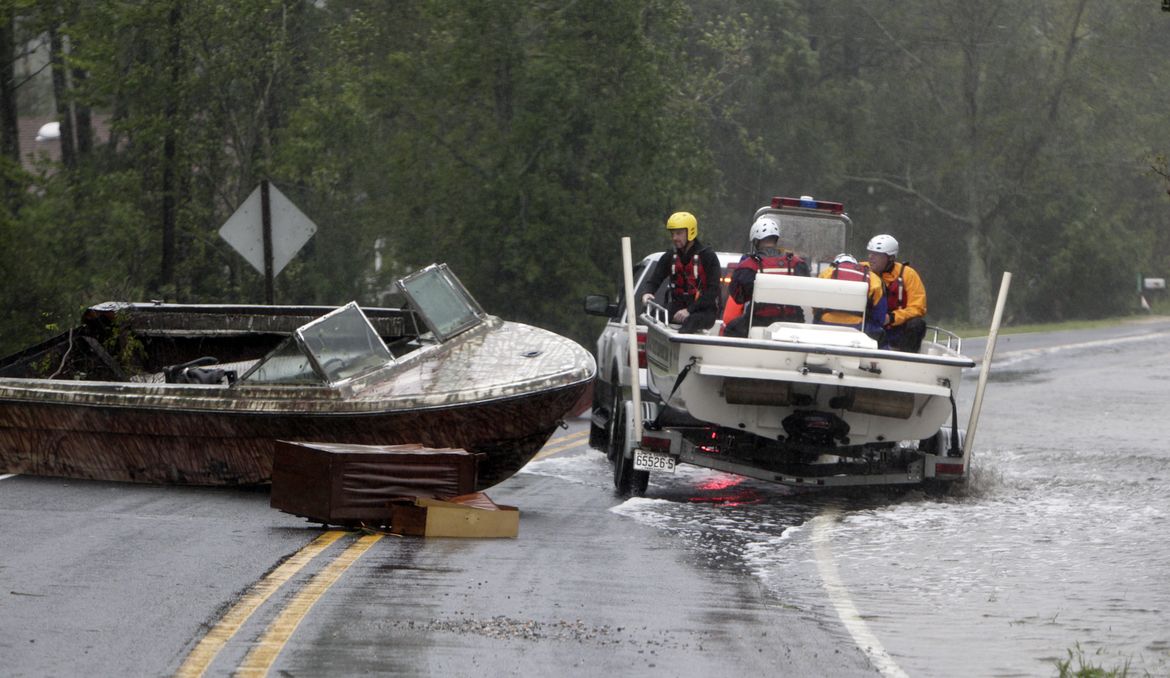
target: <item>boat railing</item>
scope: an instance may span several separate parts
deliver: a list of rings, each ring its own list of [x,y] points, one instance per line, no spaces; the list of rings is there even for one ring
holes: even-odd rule
[[[941,346],[950,351],[961,354],[962,344],[962,339],[956,334],[943,328],[935,326],[928,326],[927,330],[930,335],[930,342]]]
[[[655,301],[651,300],[646,302],[643,312],[645,315],[649,316],[651,320],[658,324],[665,325],[669,325],[669,310]]]

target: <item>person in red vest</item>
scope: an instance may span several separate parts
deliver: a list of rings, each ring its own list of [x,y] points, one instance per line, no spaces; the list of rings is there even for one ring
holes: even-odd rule
[[[880,278],[866,267],[860,264],[855,257],[846,253],[841,253],[835,257],[831,265],[823,270],[818,277],[823,278],[862,281],[868,282],[869,290],[864,315],[852,312],[830,309],[814,309],[816,315],[815,322],[822,324],[839,325],[862,329],[868,335],[878,341],[880,346],[884,347],[884,325],[888,312],[883,284]]]
[[[869,268],[881,278],[886,293],[887,311],[884,327],[889,348],[900,351],[918,353],[926,331],[925,315],[927,311],[927,299],[924,285],[917,271],[907,264],[895,261],[899,251],[899,242],[889,234],[882,234],[873,237],[867,245]]]
[[[804,322],[803,310],[798,306],[775,304],[761,304],[754,308],[751,302],[756,273],[792,275],[808,277],[811,273],[807,262],[793,252],[778,248],[781,232],[779,221],[774,217],[766,215],[760,217],[752,226],[749,232],[754,251],[742,258],[734,272],[729,287],[730,298],[743,306],[742,315],[729,321],[725,316],[724,336],[747,337],[751,325],[766,325],[776,322]]]
[[[715,251],[699,242],[697,220],[690,212],[676,212],[665,222],[675,250],[665,252],[658,260],[650,274],[638,289],[638,295],[644,303],[653,299],[655,292],[664,280],[669,282],[666,304],[671,322],[680,325],[679,333],[694,333],[712,328],[719,313],[721,267]]]

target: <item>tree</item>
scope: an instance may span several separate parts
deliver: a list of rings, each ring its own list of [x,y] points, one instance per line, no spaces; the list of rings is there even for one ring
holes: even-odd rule
[[[512,319],[550,325],[584,339],[590,327],[577,309],[584,292],[609,287],[618,274],[618,235],[642,235],[654,249],[663,246],[662,223],[674,206],[709,189],[709,155],[701,138],[692,133],[692,108],[676,88],[684,74],[678,57],[685,52],[677,29],[686,16],[678,2],[628,0],[621,2],[581,2],[558,6],[440,1],[414,6],[349,3],[347,12],[332,8],[343,19],[329,41],[339,52],[315,61],[324,65],[293,126],[318,144],[286,147],[288,183],[312,185],[336,198],[338,210],[321,210],[347,222],[344,226],[328,219],[321,228],[361,235],[347,242],[370,254],[360,264],[372,263],[371,245],[378,237],[390,243],[388,277],[430,261],[448,261],[489,310],[500,309]],[[329,256],[322,241],[315,255]],[[355,248],[342,252],[352,262]]]
[[[902,3],[878,8],[863,2],[850,7],[869,21],[857,35],[861,51],[878,57],[860,71],[867,90],[859,151],[852,156],[846,177],[872,190],[882,210],[864,214],[873,231],[885,230],[907,235],[904,241],[926,245],[928,278],[936,271],[946,277],[945,267],[931,263],[937,260],[954,262],[959,253],[967,276],[962,291],[969,321],[984,322],[991,309],[992,268],[1020,267],[1034,275],[1050,275],[1045,265],[1076,229],[1076,209],[1101,210],[1109,181],[1085,182],[1103,177],[1092,168],[1133,162],[1119,157],[1116,141],[1125,137],[1124,129],[1109,128],[1119,136],[1102,137],[1091,125],[1100,119],[1101,101],[1116,102],[1117,116],[1129,116],[1136,91],[1125,85],[1135,72],[1122,72],[1112,84],[1097,78],[1103,64],[1119,63],[1102,38],[1102,28],[1136,8],[1075,3],[943,2]],[[1110,288],[1087,312],[1116,308],[1121,291]],[[1026,305],[1046,316],[1045,300],[1025,297]]]

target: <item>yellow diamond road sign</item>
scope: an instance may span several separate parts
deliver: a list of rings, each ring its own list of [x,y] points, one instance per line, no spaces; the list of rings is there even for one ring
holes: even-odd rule
[[[317,226],[270,182],[269,193],[271,215],[273,275],[278,274],[317,231]],[[261,188],[257,187],[224,224],[219,231],[220,236],[245,258],[261,274],[265,273],[262,219]]]

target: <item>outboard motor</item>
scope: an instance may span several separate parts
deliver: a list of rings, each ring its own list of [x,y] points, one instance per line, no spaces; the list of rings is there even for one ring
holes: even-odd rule
[[[789,439],[794,442],[821,446],[832,447],[838,442],[847,444],[850,428],[848,424],[833,413],[805,410],[792,413],[782,421],[782,425]]]

